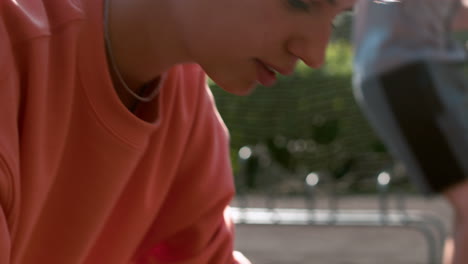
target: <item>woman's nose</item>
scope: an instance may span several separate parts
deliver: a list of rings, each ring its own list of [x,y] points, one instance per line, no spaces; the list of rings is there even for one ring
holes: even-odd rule
[[[322,34],[316,34],[305,37],[298,37],[290,39],[287,45],[288,52],[295,56],[299,58],[307,65],[312,68],[318,68],[323,65],[325,59],[326,51],[329,40],[330,34],[330,29],[326,32],[322,32]]]

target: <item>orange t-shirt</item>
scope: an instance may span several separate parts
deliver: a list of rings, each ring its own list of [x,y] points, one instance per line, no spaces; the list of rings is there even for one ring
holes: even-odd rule
[[[232,252],[233,228],[224,217],[224,212],[234,192],[229,156],[227,131],[217,112],[203,72],[198,65],[179,65],[169,70],[159,96],[157,120],[151,124],[132,115],[120,101],[113,88],[107,66],[103,37],[103,0],[0,0],[0,263],[25,264],[63,264],[174,263],[207,264],[235,263]]]

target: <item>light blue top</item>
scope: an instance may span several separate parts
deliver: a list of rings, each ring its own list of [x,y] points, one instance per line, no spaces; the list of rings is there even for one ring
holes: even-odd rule
[[[460,0],[374,0],[359,0],[355,8],[356,12],[354,20],[354,33],[353,38],[355,50],[354,71],[354,84],[359,86],[367,79],[414,60],[426,59],[444,61],[461,61],[466,59],[466,53],[462,45],[453,39],[450,27],[453,16],[460,6]]]

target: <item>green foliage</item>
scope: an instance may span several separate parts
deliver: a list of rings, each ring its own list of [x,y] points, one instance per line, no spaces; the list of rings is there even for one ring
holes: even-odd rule
[[[334,142],[338,135],[339,129],[339,121],[336,119],[330,119],[332,120],[327,120],[322,123],[318,125],[313,124],[312,129],[312,139],[317,143],[323,145],[328,145]]]
[[[351,62],[352,64],[352,51],[349,43],[345,42],[334,42],[329,45],[327,52],[327,62],[323,70],[326,75],[333,76],[350,76],[352,67]]]

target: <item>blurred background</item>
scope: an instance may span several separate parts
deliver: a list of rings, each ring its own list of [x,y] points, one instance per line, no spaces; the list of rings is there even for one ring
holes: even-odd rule
[[[404,170],[387,152],[385,147],[371,129],[354,100],[351,87],[352,69],[352,54],[351,33],[352,13],[337,16],[334,33],[327,54],[327,62],[321,69],[311,70],[301,63],[292,77],[281,77],[275,86],[268,88],[258,88],[251,96],[241,97],[228,94],[211,82],[210,83],[219,111],[231,133],[231,154],[237,191],[233,206],[244,208],[251,207],[270,208],[308,208],[311,199],[310,188],[306,183],[307,176],[314,172],[318,177],[314,180],[314,209],[382,210],[382,195],[387,207],[404,205],[407,209],[415,209],[433,214],[441,221],[449,234],[451,226],[451,212],[445,201],[438,197],[427,199],[422,197],[416,192]],[[254,264],[357,263],[428,263],[427,237],[410,228],[397,228],[388,226],[360,227],[346,226],[338,227],[332,224],[316,225],[300,225],[275,223],[260,225],[238,224],[236,248],[244,252]],[[383,193],[379,186],[377,176],[385,170],[391,177]],[[456,35],[461,40],[468,40],[468,34],[462,33]]]

